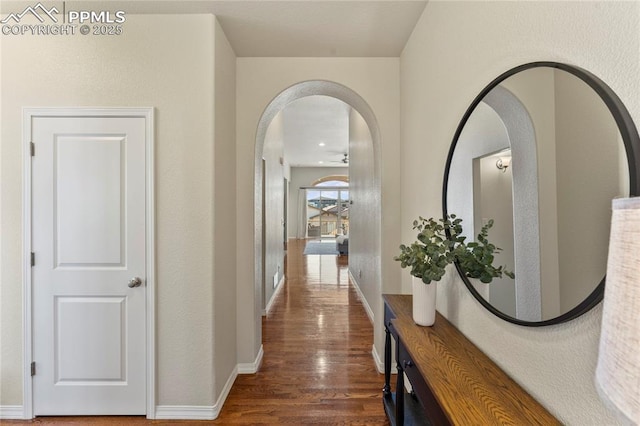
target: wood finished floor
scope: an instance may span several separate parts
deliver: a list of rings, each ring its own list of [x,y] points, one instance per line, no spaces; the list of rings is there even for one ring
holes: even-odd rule
[[[303,255],[305,240],[289,240],[286,266],[286,279],[267,317],[263,319],[263,335],[264,357],[260,371],[255,374],[238,376],[218,418],[214,421],[147,420],[142,417],[43,417],[24,422],[0,421],[4,424],[20,423],[36,423],[42,425],[88,425],[185,424],[304,425],[308,424],[339,425],[388,425],[381,399],[381,389],[385,378],[377,372],[372,358],[373,328],[348,278],[348,258],[329,255]]]

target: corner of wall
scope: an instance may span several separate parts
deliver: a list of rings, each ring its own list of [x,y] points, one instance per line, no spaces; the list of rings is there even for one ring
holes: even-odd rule
[[[219,382],[217,378],[237,375],[237,285],[237,247],[236,210],[228,206],[235,206],[237,201],[236,166],[236,56],[217,18],[214,19],[213,70],[214,89],[213,94],[214,110],[213,125],[214,132],[213,169],[213,223],[214,257],[212,266],[213,274],[213,309],[214,347],[213,351],[214,395],[226,397],[228,381],[224,384]]]
[[[238,375],[238,368],[236,367],[231,373],[228,378],[214,405],[212,406],[162,405],[157,406],[154,415],[154,419],[189,420],[214,420],[218,417],[236,379]]]

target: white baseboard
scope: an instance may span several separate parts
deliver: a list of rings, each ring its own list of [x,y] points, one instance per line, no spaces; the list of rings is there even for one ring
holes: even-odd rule
[[[242,363],[237,365],[238,374],[253,374],[259,371],[262,361],[264,355],[263,346],[261,345],[258,353],[254,362],[252,363]]]
[[[374,324],[374,315],[373,311],[369,305],[361,290],[357,281],[350,270],[348,272],[350,280],[353,284],[359,299],[360,300],[371,323]]]
[[[227,380],[216,402],[215,407],[217,407],[216,414],[216,419],[219,414],[227,398],[238,375],[238,367],[236,366]]]
[[[355,289],[359,299],[372,325],[375,324],[374,319],[374,315],[373,311],[368,303],[361,290],[357,281],[350,270],[348,272],[350,280],[353,285]],[[384,373],[384,361],[382,360],[377,352],[375,345],[372,345],[372,355],[376,368],[379,373]]]
[[[0,408],[0,419],[12,419],[17,420],[28,419],[24,415],[24,407],[20,405],[2,405]]]
[[[255,373],[259,370],[264,354],[263,347],[261,346],[255,361],[251,363],[238,364],[228,379],[214,406],[173,406],[169,405],[156,407],[155,419],[212,420],[216,419],[219,415],[224,403],[225,402],[238,375],[239,374],[251,374]]]
[[[272,307],[276,299],[276,297],[279,293],[283,287],[285,276],[283,275],[278,283],[276,287],[276,289],[272,295],[272,296],[262,313],[262,316],[266,316]]]
[[[214,420],[218,417],[223,406],[238,375],[238,367],[234,368],[216,402],[213,406],[156,406],[155,419],[208,420]]]
[[[165,406],[157,406],[156,408],[155,419],[191,420],[215,420],[219,414],[220,408],[215,406],[173,406],[167,405]]]
[[[238,367],[234,368],[216,402],[213,406],[157,406],[155,410],[155,419],[174,419],[197,420],[215,420],[219,415],[223,405],[227,398],[238,375]],[[0,406],[0,419],[25,419],[24,414],[23,406]],[[261,347],[260,360],[262,355],[262,349]]]
[[[375,345],[372,345],[372,356],[378,372],[382,374],[384,373],[384,361],[382,360],[377,352]]]

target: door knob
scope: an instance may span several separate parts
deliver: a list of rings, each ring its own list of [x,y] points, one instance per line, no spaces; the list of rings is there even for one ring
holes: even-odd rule
[[[137,277],[134,277],[129,281],[128,286],[130,288],[139,287],[142,283],[142,282],[141,278]]]

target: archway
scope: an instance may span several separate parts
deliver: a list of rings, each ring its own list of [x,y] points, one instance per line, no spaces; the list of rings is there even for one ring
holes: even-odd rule
[[[340,100],[351,106],[359,114],[366,125],[370,134],[371,144],[366,148],[372,160],[370,164],[372,193],[375,200],[380,200],[381,186],[380,156],[379,155],[381,138],[377,120],[371,108],[363,98],[351,89],[338,83],[320,80],[312,80],[298,83],[284,90],[273,99],[265,109],[258,123],[255,142],[254,171],[254,251],[255,255],[254,270],[254,293],[258,299],[263,292],[264,280],[263,273],[264,257],[263,244],[263,158],[265,139],[269,126],[278,113],[290,103],[304,97],[318,95],[329,96]],[[381,206],[378,202],[375,208],[379,210],[371,216],[376,217],[376,223],[367,223],[375,242],[373,249],[379,259],[381,250],[380,244],[381,224]],[[379,262],[368,262],[377,265],[371,275],[378,291],[381,287],[381,271]],[[255,302],[257,331],[259,328],[259,322],[261,315],[259,304]],[[357,166],[357,156],[352,164]]]
[[[515,269],[518,273],[514,288],[510,289],[515,293],[509,297],[510,307],[518,317],[535,321],[541,314],[541,282],[538,198],[528,194],[538,194],[538,174],[537,145],[533,122],[526,108],[514,94],[502,86],[496,86],[483,98],[467,121],[469,125],[464,129],[470,132],[462,132],[458,140],[456,156],[449,163],[448,183],[451,187],[465,189],[447,193],[447,210],[452,211],[472,225],[468,236],[473,237],[477,231],[478,222],[473,229],[474,214],[474,182],[477,183],[472,164],[474,159],[483,157],[506,148],[510,148],[509,155],[513,158],[511,167],[513,192],[512,210],[518,214],[513,214],[513,251],[520,253],[516,258]],[[477,285],[476,291],[488,300],[490,287]],[[504,142],[497,132],[488,132],[490,128],[497,129],[504,135]],[[494,127],[488,126],[493,123]]]
[[[315,186],[326,182],[335,181],[344,182],[348,183],[349,181],[348,176],[340,175],[329,175],[316,180],[312,182],[311,181],[311,186]]]

